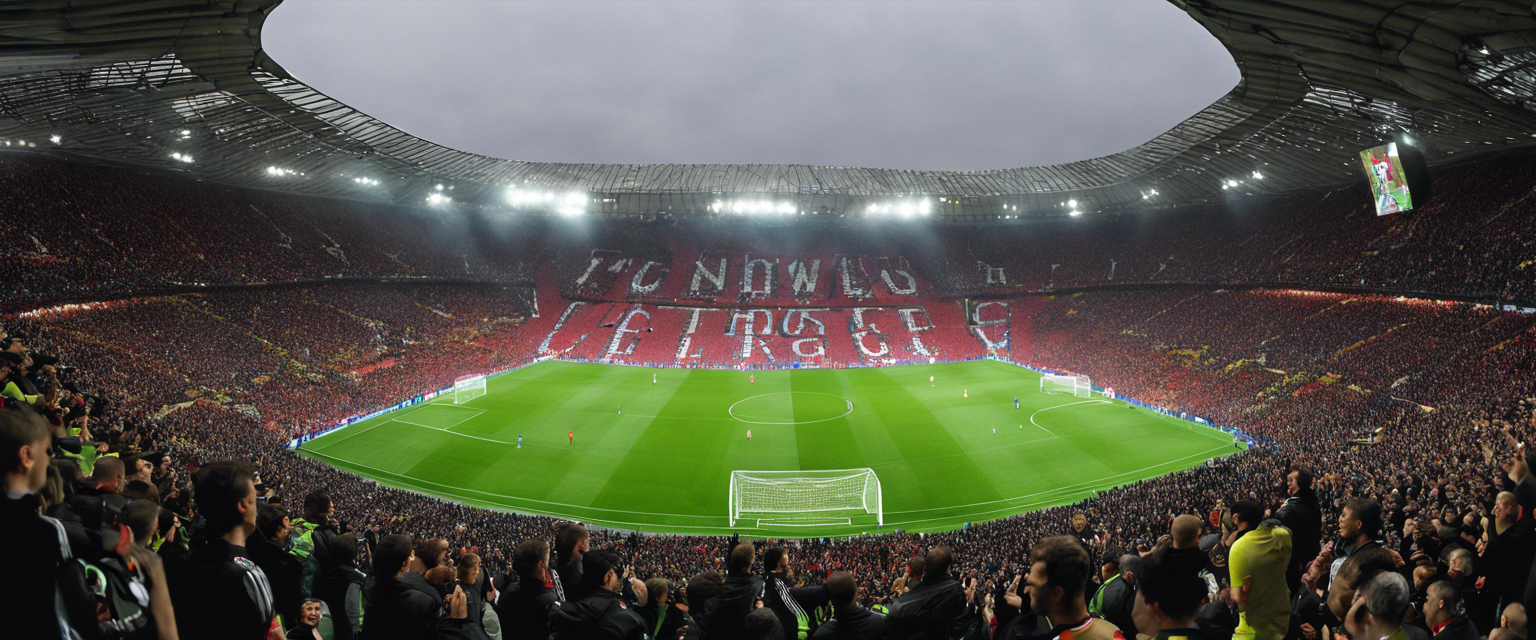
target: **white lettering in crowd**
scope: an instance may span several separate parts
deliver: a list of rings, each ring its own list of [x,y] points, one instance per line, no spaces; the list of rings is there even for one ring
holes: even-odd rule
[[[817,259],[810,261],[808,269],[805,261],[797,259],[791,262],[788,267],[791,280],[791,289],[794,297],[801,300],[808,299],[813,296],[818,283],[821,260]]]
[[[913,352],[921,356],[930,357],[936,355],[929,351],[923,343],[918,333],[935,327],[925,308],[899,308],[898,313],[911,336]],[[921,315],[923,323],[918,322],[918,315]]]
[[[744,256],[745,264],[741,286],[742,293],[754,298],[768,298],[773,296],[773,288],[777,275],[777,260],[771,262],[763,258],[753,259],[749,255]],[[756,274],[760,268],[763,272],[761,276],[761,285],[758,287]]]
[[[549,349],[551,342],[557,333],[559,333],[569,319],[578,311],[580,307],[588,305],[584,302],[576,301],[570,303],[563,312],[548,335],[544,338],[536,352],[537,355],[544,355],[550,353]],[[572,347],[586,337],[584,333]]]
[[[644,316],[648,325],[651,316],[648,312],[641,309],[639,304],[631,307],[616,329],[608,347],[607,355],[629,355],[633,353],[635,347],[641,339],[638,335],[624,345],[621,352],[621,342],[626,334],[639,334],[642,330],[629,328],[630,322],[637,316]]]
[[[1007,285],[1007,279],[1005,271],[1003,267],[994,267],[982,262],[978,261],[978,264],[984,272],[985,283],[988,285]]]
[[[881,276],[888,289],[895,295],[915,295],[917,291],[917,283],[915,277],[911,275],[908,271],[899,269],[895,270],[881,269]],[[894,274],[906,282],[904,285],[898,285],[893,281],[892,274]]]
[[[630,284],[630,294],[642,296],[654,294],[662,285],[668,273],[668,269],[658,262],[648,261],[634,274]],[[659,276],[652,283],[644,284],[645,278],[652,267],[661,267]]]
[[[720,258],[718,262],[718,273],[713,273],[705,266],[703,256],[695,264],[696,269],[690,285],[689,295],[695,297],[716,296],[723,292],[727,268],[727,258]],[[705,290],[700,286],[706,278],[712,286],[709,290]]]
[[[998,301],[988,301],[977,304],[972,310],[971,331],[988,350],[1007,350],[1009,342],[1009,323],[1011,315],[1011,309],[1006,302]],[[1003,311],[1003,317],[989,320],[982,320],[983,310],[991,307],[1000,307]],[[1001,327],[1001,335],[998,339],[993,335],[989,335],[989,329],[993,329]]]
[[[859,307],[853,309],[850,318],[850,333],[854,342],[864,356],[873,358],[885,356],[890,353],[889,345],[873,323],[866,325],[863,316],[866,311],[876,311],[880,309]],[[874,337],[878,349],[871,350],[865,342],[865,337]]]
[[[862,299],[870,297],[870,291],[866,285],[868,277],[861,263],[856,257],[840,256],[838,260],[842,284],[842,292],[847,298]]]

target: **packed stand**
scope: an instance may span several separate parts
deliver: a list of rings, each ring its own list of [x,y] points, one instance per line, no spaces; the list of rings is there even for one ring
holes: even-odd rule
[[[1518,443],[1530,437],[1536,410],[1527,373],[1535,353],[1530,316],[1475,306],[1303,292],[1093,294],[1055,299],[1009,315],[1010,332],[1033,331],[1030,363],[1073,367],[1136,395],[1200,412],[1258,435],[1264,444],[1242,454],[1100,494],[1087,502],[981,523],[957,532],[778,542],[591,531],[554,519],[484,511],[380,486],[285,451],[289,437],[448,383],[459,373],[509,365],[546,327],[530,332],[527,292],[464,287],[339,285],[116,301],[85,309],[59,308],[7,320],[6,404],[4,420],[9,492],[4,531],[25,548],[60,549],[29,557],[34,577],[80,568],[79,581],[7,582],[18,608],[57,591],[63,619],[86,636],[133,624],[145,636],[224,637],[480,637],[530,628],[562,638],[624,633],[682,637],[1034,637],[1060,627],[1084,636],[1191,627],[1203,634],[1302,638],[1379,632],[1392,616],[1347,614],[1372,602],[1376,577],[1400,574],[1418,603],[1409,625],[1523,637],[1523,601],[1531,553],[1532,483]],[[10,616],[25,630],[60,624],[46,602]],[[78,588],[88,579],[138,596],[117,599]],[[1378,540],[1386,561],[1347,563],[1345,555],[1369,559]],[[75,565],[65,561],[54,522],[64,530]],[[1138,599],[1170,603],[1143,616]]]

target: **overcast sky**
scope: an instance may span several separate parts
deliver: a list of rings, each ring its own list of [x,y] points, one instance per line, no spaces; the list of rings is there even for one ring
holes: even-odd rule
[[[617,163],[787,163],[919,169],[990,169],[1067,162],[1118,152],[1155,137],[1230,91],[1239,79],[1236,66],[1221,44],[1187,15],[1163,0],[1028,0],[1013,2],[789,2],[411,1],[287,0],[267,20],[261,39],[269,55],[316,89],[410,133],[457,149],[517,160]]]

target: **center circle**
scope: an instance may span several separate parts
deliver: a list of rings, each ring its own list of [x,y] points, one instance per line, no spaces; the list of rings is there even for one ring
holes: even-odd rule
[[[750,424],[785,425],[818,423],[842,418],[852,413],[854,403],[840,396],[824,392],[791,391],[763,394],[746,398],[733,403],[728,409],[728,414],[736,420]]]

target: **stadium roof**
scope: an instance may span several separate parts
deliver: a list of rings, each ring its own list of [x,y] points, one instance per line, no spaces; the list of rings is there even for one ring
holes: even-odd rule
[[[861,215],[878,206],[889,212],[926,203],[943,219],[971,220],[1130,211],[1349,183],[1361,178],[1359,150],[1407,135],[1433,165],[1476,153],[1536,143],[1536,20],[1531,3],[1362,0],[1170,0],[1218,38],[1232,54],[1243,78],[1230,93],[1155,139],[1117,154],[1064,164],[979,171],[930,171],[773,164],[581,164],[499,159],[450,149],[405,133],[328,97],[289,75],[261,46],[261,25],[282,0],[23,0],[0,5],[0,146],[167,171],[227,184],[324,196],[417,205],[428,199],[500,209],[510,207],[508,192],[515,189],[521,208],[616,214],[809,211]]]

